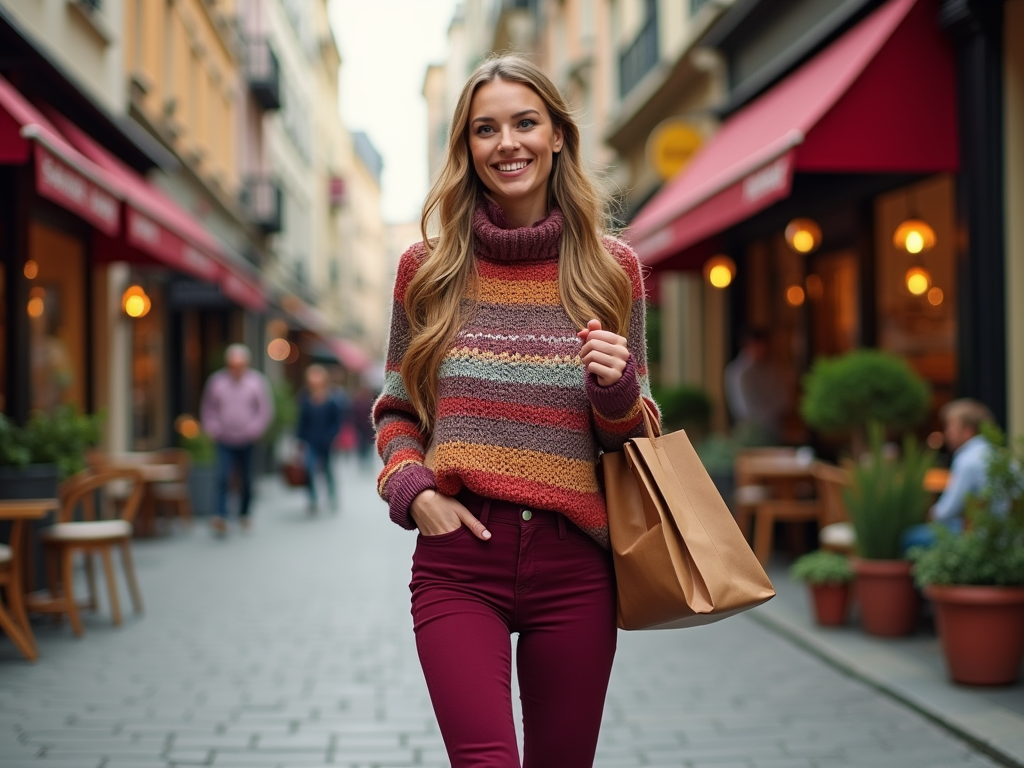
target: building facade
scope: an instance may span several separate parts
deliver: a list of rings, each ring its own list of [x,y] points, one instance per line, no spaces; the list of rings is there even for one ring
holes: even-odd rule
[[[196,415],[205,378],[221,365],[224,347],[239,340],[254,349],[254,363],[276,380],[300,381],[303,365],[317,359],[357,374],[382,352],[375,336],[346,340],[345,274],[359,271],[345,261],[356,257],[383,266],[387,259],[383,234],[363,238],[358,249],[346,209],[358,206],[360,227],[380,233],[379,180],[369,185],[338,110],[339,52],[327,20],[326,0],[313,3],[278,0],[101,0],[0,1],[0,133],[0,194],[5,202],[0,229],[0,410],[21,421],[34,411],[68,403],[87,411],[106,411],[106,448],[144,450],[175,443],[179,417]]]

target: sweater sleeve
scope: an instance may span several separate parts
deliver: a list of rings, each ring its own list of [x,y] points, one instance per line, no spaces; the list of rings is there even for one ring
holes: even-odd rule
[[[592,408],[597,439],[603,451],[620,451],[627,439],[645,435],[642,401],[647,400],[660,419],[660,414],[651,394],[647,360],[645,317],[646,313],[645,291],[638,257],[627,245],[613,238],[605,238],[605,245],[627,273],[632,289],[632,302],[627,341],[631,355],[621,378],[613,385],[606,387],[600,385],[595,375],[587,373],[586,386]]]
[[[421,491],[436,488],[434,473],[424,465],[427,440],[419,425],[419,420],[411,403],[400,372],[402,362],[410,340],[409,325],[404,306],[405,292],[425,252],[421,243],[408,249],[400,259],[396,280],[385,368],[385,383],[381,394],[373,406],[372,418],[376,436],[377,449],[385,465],[378,479],[378,492],[389,505],[391,519],[405,529],[412,530],[415,524],[409,513],[412,502]]]

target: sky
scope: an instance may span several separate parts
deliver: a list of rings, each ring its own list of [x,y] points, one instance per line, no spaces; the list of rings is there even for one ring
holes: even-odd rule
[[[418,220],[428,184],[426,108],[421,92],[427,64],[444,62],[447,42],[447,30],[456,6],[456,0],[332,0],[329,8],[331,20],[342,55],[341,90],[341,108],[343,121],[349,129],[365,131],[384,159],[382,187],[382,213],[387,222]]]

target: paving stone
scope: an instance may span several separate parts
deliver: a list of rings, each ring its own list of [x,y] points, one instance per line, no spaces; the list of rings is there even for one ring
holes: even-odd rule
[[[86,638],[74,640],[67,625],[37,624],[42,659],[34,666],[0,653],[0,766],[7,768],[181,768],[204,765],[220,768],[447,768],[448,763],[419,668],[409,613],[409,562],[415,539],[388,523],[386,507],[375,496],[373,473],[342,461],[343,512],[309,519],[301,491],[286,490],[273,479],[260,483],[253,533],[215,540],[200,522],[190,531],[132,544],[148,612],[114,629],[105,613],[86,616]],[[620,633],[595,768],[856,768],[991,768],[993,763],[905,707],[827,666],[744,615],[715,625],[683,631]]]

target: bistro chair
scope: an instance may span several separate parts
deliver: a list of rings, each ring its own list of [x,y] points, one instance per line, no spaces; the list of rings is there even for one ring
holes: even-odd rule
[[[850,473],[848,469],[819,461],[814,464],[813,471],[817,493],[822,505],[821,527],[819,531],[819,545],[823,549],[849,555],[854,551],[856,538],[843,497],[843,490],[850,485]]]
[[[135,523],[137,536],[151,536],[156,534],[156,519],[159,513],[170,511],[170,516],[178,516],[184,525],[191,525],[193,514],[188,482],[191,460],[187,451],[175,447],[161,450],[108,453],[95,451],[88,454],[87,461],[94,469],[123,467],[136,468],[144,475],[145,491]]]
[[[770,500],[773,495],[771,487],[760,481],[750,470],[751,465],[757,458],[765,456],[795,456],[796,449],[787,447],[744,448],[738,452],[734,461],[735,490],[733,497],[733,505],[737,523],[743,535],[749,538],[752,519],[757,506]]]
[[[22,519],[14,519],[11,526],[9,544],[0,544],[0,584],[5,594],[5,600],[0,601],[0,627],[28,661],[37,661],[38,652],[25,607],[22,579],[22,565],[18,554],[22,551],[26,521]]]
[[[74,591],[74,555],[81,553],[84,557],[89,593],[88,607],[95,609],[97,604],[92,555],[98,554],[102,561],[108,588],[113,625],[120,625],[122,620],[112,556],[113,549],[120,549],[123,568],[135,612],[142,613],[142,602],[133,566],[130,548],[133,524],[145,491],[143,474],[137,469],[128,467],[109,467],[96,470],[85,470],[61,485],[61,506],[57,523],[39,532],[45,551],[50,598],[31,601],[29,609],[36,612],[67,614],[75,636],[84,634]],[[117,515],[111,519],[103,519],[103,511],[113,511]],[[76,512],[80,510],[80,519],[76,520]]]

